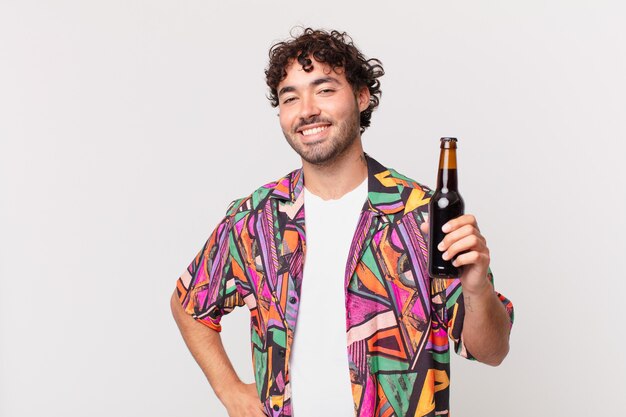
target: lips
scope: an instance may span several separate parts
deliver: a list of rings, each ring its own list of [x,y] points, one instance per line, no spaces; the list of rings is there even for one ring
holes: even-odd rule
[[[296,132],[300,133],[303,137],[315,136],[325,131],[331,125],[327,123],[316,123],[314,124],[310,124],[299,127]]]
[[[328,128],[328,126],[322,126],[318,127],[307,129],[301,131],[302,135],[306,136],[313,135],[319,133]]]

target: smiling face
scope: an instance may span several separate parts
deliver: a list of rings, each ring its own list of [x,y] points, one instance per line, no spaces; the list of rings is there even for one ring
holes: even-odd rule
[[[287,69],[287,75],[277,87],[280,113],[280,124],[285,137],[290,145],[300,156],[306,162],[317,165],[327,165],[346,152],[360,136],[360,113],[369,106],[369,90],[365,87],[355,93],[341,69],[334,71],[327,65],[313,59],[313,71],[305,72],[300,65],[292,63]]]

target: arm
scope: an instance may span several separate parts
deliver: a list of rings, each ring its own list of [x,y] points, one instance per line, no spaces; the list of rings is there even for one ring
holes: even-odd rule
[[[262,417],[267,415],[263,412],[263,406],[259,399],[255,384],[245,384],[238,377],[224,349],[219,333],[198,322],[183,310],[175,290],[170,302],[172,313],[185,342],[188,348],[205,375],[215,393],[227,410],[230,417]]]
[[[509,336],[511,324],[508,313],[494,290],[489,277],[489,267],[490,257],[485,238],[481,235],[474,216],[470,215],[463,215],[447,223],[442,230],[447,234],[442,242],[438,243],[438,250],[444,252],[443,259],[455,259],[453,264],[458,267],[463,267],[460,279],[462,288],[464,307],[464,316],[462,336],[464,344],[473,357],[482,362],[494,366],[499,365],[509,352]],[[428,233],[428,224],[422,224],[421,228],[423,232]]]
[[[477,360],[493,366],[499,365],[506,356],[509,349],[509,335],[511,323],[507,312],[489,281],[484,290],[476,292],[463,288],[463,292],[465,311],[462,336],[466,347]]]

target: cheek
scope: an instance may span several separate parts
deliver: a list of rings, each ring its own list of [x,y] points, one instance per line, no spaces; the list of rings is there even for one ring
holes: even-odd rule
[[[355,113],[359,110],[353,106],[345,106],[343,107],[335,110],[333,114],[337,121],[341,121],[346,124],[349,120],[353,118]]]
[[[292,113],[287,110],[281,110],[279,113],[279,121],[281,129],[284,131],[290,132],[292,130],[293,126],[293,118],[291,114]]]
[[[346,120],[353,117],[355,112],[359,112],[358,104],[354,96],[350,95],[349,96],[343,97],[341,101],[336,103],[333,103],[332,107],[328,107],[328,112],[338,118]]]
[[[279,120],[280,126],[283,131],[290,131],[289,126],[285,117],[281,114],[280,116],[279,114]]]

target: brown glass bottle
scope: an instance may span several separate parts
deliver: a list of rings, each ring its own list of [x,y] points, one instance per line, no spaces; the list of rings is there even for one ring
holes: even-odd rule
[[[458,190],[458,179],[456,159],[457,138],[445,137],[441,138],[439,167],[436,190],[429,203],[429,255],[428,264],[430,277],[439,278],[457,278],[460,274],[460,269],[452,265],[452,260],[443,260],[441,251],[436,248],[446,235],[441,229],[448,221],[464,214],[464,202]]]

